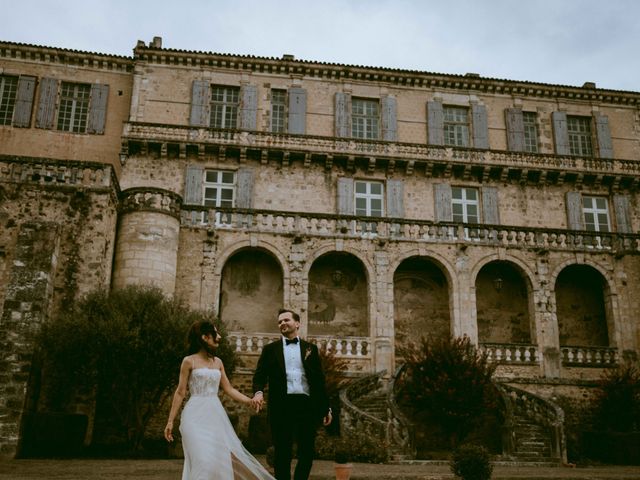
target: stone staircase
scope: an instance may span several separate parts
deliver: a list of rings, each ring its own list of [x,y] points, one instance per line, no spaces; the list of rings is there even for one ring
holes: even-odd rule
[[[376,390],[354,400],[354,405],[362,411],[385,422],[388,420],[388,409],[387,392],[384,390]]]

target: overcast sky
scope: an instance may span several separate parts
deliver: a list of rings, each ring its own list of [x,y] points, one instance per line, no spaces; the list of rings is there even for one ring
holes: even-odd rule
[[[162,36],[164,48],[274,57],[292,53],[297,59],[453,74],[477,73],[486,77],[580,86],[587,81],[595,82],[599,88],[640,91],[640,0],[246,0],[3,0],[0,40],[128,56],[139,39],[149,42],[154,36]]]

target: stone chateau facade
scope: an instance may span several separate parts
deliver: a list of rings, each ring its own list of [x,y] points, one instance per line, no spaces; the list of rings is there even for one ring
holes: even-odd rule
[[[117,288],[133,283],[155,284],[195,308],[213,310],[225,321],[249,372],[263,344],[276,336],[275,314],[283,304],[302,313],[302,335],[332,348],[349,361],[349,375],[393,377],[398,347],[417,337],[468,336],[497,362],[500,379],[542,396],[576,398],[606,369],[628,357],[636,358],[639,347],[640,279],[640,93],[601,89],[592,83],[566,86],[487,78],[475,74],[453,75],[302,61],[290,56],[270,58],[168,49],[157,36],[151,43],[138,42],[131,58],[0,41],[0,447],[5,455],[16,453],[24,412],[38,410],[30,391],[34,331],[56,310],[94,288]]]

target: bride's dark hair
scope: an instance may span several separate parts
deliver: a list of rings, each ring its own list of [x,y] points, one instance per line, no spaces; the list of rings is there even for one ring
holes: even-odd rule
[[[209,321],[196,321],[191,326],[187,335],[188,353],[193,354],[198,352],[203,348],[208,351],[210,350],[209,345],[206,344],[202,338],[203,335],[216,335],[217,330],[213,323]]]

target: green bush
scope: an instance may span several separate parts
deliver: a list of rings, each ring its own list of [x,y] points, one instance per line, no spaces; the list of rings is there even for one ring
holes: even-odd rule
[[[454,451],[450,465],[452,473],[464,480],[487,480],[491,479],[493,468],[488,451],[483,446],[468,444],[461,446]]]
[[[627,361],[616,368],[605,371],[599,383],[595,421],[596,426],[601,429],[617,432],[625,432],[640,431],[640,368],[638,362]]]
[[[439,431],[448,441],[450,446],[456,446],[484,422],[486,414],[497,410],[498,397],[491,379],[496,367],[488,362],[486,355],[480,353],[467,337],[429,341],[423,337],[419,345],[411,344],[400,353],[406,361],[404,371],[397,380],[397,394],[399,404],[414,421],[430,424],[435,431]]]
[[[113,443],[114,437],[125,440],[130,452],[140,451],[148,423],[172,394],[177,382],[181,359],[187,354],[185,341],[188,328],[194,321],[209,318],[205,313],[190,310],[178,301],[169,299],[158,288],[132,286],[112,292],[97,291],[89,294],[43,326],[38,342],[44,358],[43,385],[48,410],[63,411],[81,394],[94,396],[96,404],[94,443]],[[217,323],[223,336],[223,340],[216,354],[223,359],[228,375],[232,375],[236,362],[235,352],[224,340],[224,324]]]

